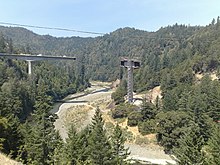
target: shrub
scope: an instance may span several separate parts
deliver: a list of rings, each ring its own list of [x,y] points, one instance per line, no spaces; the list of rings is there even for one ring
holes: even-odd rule
[[[152,133],[156,133],[156,120],[152,119],[150,120],[149,120],[142,122],[138,124],[138,129],[141,134],[144,135]]]
[[[133,111],[137,111],[138,109],[138,107],[134,105],[131,105],[127,103],[122,103],[124,104],[120,104],[115,107],[116,108],[111,111],[112,115],[112,116],[114,119],[119,118],[123,118],[128,116],[128,114],[129,114]]]
[[[130,113],[128,117],[128,123],[127,121],[128,126],[136,126],[139,124],[137,123],[141,121],[143,117],[141,113],[138,111],[134,111]]]

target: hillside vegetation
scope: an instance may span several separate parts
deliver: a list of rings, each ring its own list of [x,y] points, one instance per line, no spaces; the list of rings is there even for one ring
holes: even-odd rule
[[[94,163],[104,163],[109,164],[113,162],[122,163],[128,154],[122,145],[125,141],[118,124],[115,128],[114,137],[108,137],[104,128],[104,123],[98,107],[92,125],[78,134],[72,127],[66,145],[60,139],[58,134],[54,131],[53,124],[56,116],[49,113],[53,101],[62,98],[70,93],[82,90],[89,85],[88,79],[107,81],[112,81],[118,78],[122,80],[116,92],[111,95],[117,105],[112,111],[112,118],[127,118],[128,126],[138,126],[138,131],[144,135],[152,133],[156,134],[158,144],[164,147],[166,153],[175,154],[178,164],[219,164],[220,133],[219,129],[220,113],[220,84],[219,80],[220,48],[220,18],[218,18],[205,27],[195,26],[175,25],[162,28],[155,32],[148,32],[130,28],[119,29],[109,34],[94,38],[82,38],[78,37],[62,38],[57,38],[49,36],[41,36],[22,28],[0,27],[0,52],[77,56],[77,61],[72,63],[56,62],[40,62],[35,65],[33,77],[28,77],[25,63],[20,61],[4,59],[0,60],[0,133],[0,150],[5,153],[26,163],[36,164],[40,162],[47,164],[64,162],[73,164]],[[157,97],[153,104],[144,98],[141,106],[124,104],[124,97],[126,93],[126,87],[125,70],[119,66],[121,57],[139,58],[142,67],[134,72],[134,85],[135,92],[142,92],[160,86],[162,98]],[[120,148],[115,148],[116,142],[121,139]],[[214,81],[209,75],[214,72],[216,76]],[[99,146],[94,142],[100,141]],[[86,137],[80,142],[81,137]],[[198,75],[204,75],[198,79]],[[122,151],[126,155],[120,155]]]

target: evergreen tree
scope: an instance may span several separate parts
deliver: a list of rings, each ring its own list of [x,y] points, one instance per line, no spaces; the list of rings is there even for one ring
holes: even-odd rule
[[[159,97],[160,96],[157,96],[155,102],[155,108],[157,114],[161,108],[161,101]]]
[[[113,151],[112,156],[113,154],[114,160],[115,162],[113,163],[119,165],[126,164],[126,160],[127,156],[131,153],[128,152],[128,148],[125,148],[124,144],[126,140],[126,138],[125,138],[121,129],[119,125],[117,124],[115,127],[113,134],[111,137],[111,142]]]
[[[92,164],[101,165],[107,165],[107,164],[111,165],[113,159],[111,145],[108,138],[106,134],[106,130],[104,128],[104,122],[99,108],[97,107],[95,114],[92,120],[90,137],[89,138],[89,152],[90,150],[89,159]]]
[[[45,112],[40,116],[35,114],[33,117],[33,122],[31,123],[32,127],[28,135],[25,136],[25,149],[27,153],[27,162],[33,164],[40,164],[45,165],[50,164],[54,162],[53,158],[55,147],[56,149],[57,144],[60,140],[59,135],[58,137],[56,133],[53,126],[53,122],[49,121],[50,120],[48,114],[47,116]]]
[[[158,124],[157,125],[157,139],[158,143],[164,147],[165,152],[170,153],[172,153],[173,148],[174,148],[179,145],[178,140],[180,137],[188,131],[193,122],[190,115],[185,112],[171,111],[167,112],[160,112],[155,118]]]
[[[54,161],[53,159],[54,151],[60,140],[60,138],[55,131],[54,128],[53,122],[55,121],[56,116],[49,113],[49,112],[51,108],[50,101],[50,97],[46,95],[43,91],[39,90],[38,93],[37,99],[35,103],[35,110],[33,115],[32,116],[32,120],[29,124],[32,126],[30,127],[29,125],[30,130],[26,130],[26,132],[24,132],[25,142],[24,150],[27,152],[27,162],[33,164],[40,164],[45,165],[53,163]]]
[[[124,100],[125,102],[124,97],[127,93],[127,85],[125,80],[122,80],[122,81],[119,86],[116,90],[116,91],[112,93],[111,97],[115,102],[115,104],[119,104],[124,102]]]
[[[22,139],[23,141],[23,137],[20,130],[20,122],[18,118],[14,115],[12,115],[8,118],[8,122],[9,128],[8,133],[7,131],[8,136],[6,140],[7,144],[6,143],[5,149],[7,149],[9,154],[12,158],[16,158],[18,153],[18,151],[20,147],[23,144]]]
[[[64,150],[65,156],[67,161],[66,164],[75,165],[79,160],[80,154],[79,156],[79,151],[81,147],[79,143],[79,136],[76,131],[76,130],[72,124],[68,132],[68,138],[66,139],[65,152]],[[65,164],[64,162],[63,164]]]
[[[195,125],[191,127],[191,131],[185,133],[179,141],[179,146],[173,150],[174,154],[176,157],[176,161],[181,165],[200,165],[204,163],[204,154],[202,150],[204,143],[203,137],[201,136],[199,127]]]
[[[8,129],[8,122],[7,118],[5,118],[1,116],[0,117],[0,151],[5,152],[4,149],[5,151],[4,146],[4,144],[6,140],[8,133],[7,135]]]
[[[207,164],[214,164],[212,165],[216,164],[216,165],[220,164],[220,127],[219,125],[215,125],[213,129],[212,135],[209,140],[208,142],[208,146],[207,157],[208,157]]]
[[[162,99],[163,103],[163,110],[167,111],[176,110],[178,109],[177,104],[177,103],[179,99],[178,94],[176,90],[178,88],[175,88],[175,89],[167,91],[163,94],[163,101]]]
[[[152,103],[147,102],[146,98],[143,98],[141,109],[141,113],[143,117],[144,120],[148,120],[154,118],[156,114],[154,106]]]
[[[89,148],[89,139],[91,131],[89,128],[90,127],[87,127],[81,131],[78,136],[79,136],[79,140],[78,142],[80,146],[80,148],[78,150],[79,155],[78,156],[78,163],[82,162],[82,164],[85,164],[89,162],[90,149]]]
[[[5,39],[2,33],[0,33],[0,52],[3,53],[5,52],[6,44]]]

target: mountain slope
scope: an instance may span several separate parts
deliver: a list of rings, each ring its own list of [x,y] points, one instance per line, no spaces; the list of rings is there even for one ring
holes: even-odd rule
[[[0,31],[3,35],[12,39],[16,47],[25,49],[26,51],[28,46],[31,53],[76,56],[78,60],[77,61],[84,69],[84,73],[88,77],[96,80],[107,81],[115,80],[117,78],[121,78],[124,71],[120,67],[120,58],[125,57],[138,58],[141,62],[141,68],[137,71],[135,71],[135,81],[139,83],[135,84],[136,89],[142,90],[151,88],[160,84],[162,80],[160,76],[165,68],[171,69],[172,68],[178,70],[178,66],[185,61],[190,61],[190,66],[184,67],[194,69],[200,67],[197,61],[204,61],[204,66],[203,68],[210,64],[209,54],[215,54],[215,58],[218,58],[218,45],[220,37],[216,34],[220,33],[218,20],[216,24],[211,24],[205,27],[179,25],[175,24],[175,25],[162,28],[155,32],[148,32],[131,28],[127,28],[119,29],[109,34],[100,37],[92,38],[82,38],[78,37],[62,38],[58,38],[47,35],[41,36],[23,28],[5,27],[0,26]]]

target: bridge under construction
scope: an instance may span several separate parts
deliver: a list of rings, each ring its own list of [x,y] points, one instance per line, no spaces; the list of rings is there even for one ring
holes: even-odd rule
[[[0,58],[14,59],[27,61],[28,63],[28,74],[31,75],[32,73],[32,62],[35,61],[54,60],[76,60],[76,58],[74,57],[58,56],[41,55],[41,54],[36,55],[24,54],[14,54],[4,53],[0,53]]]

